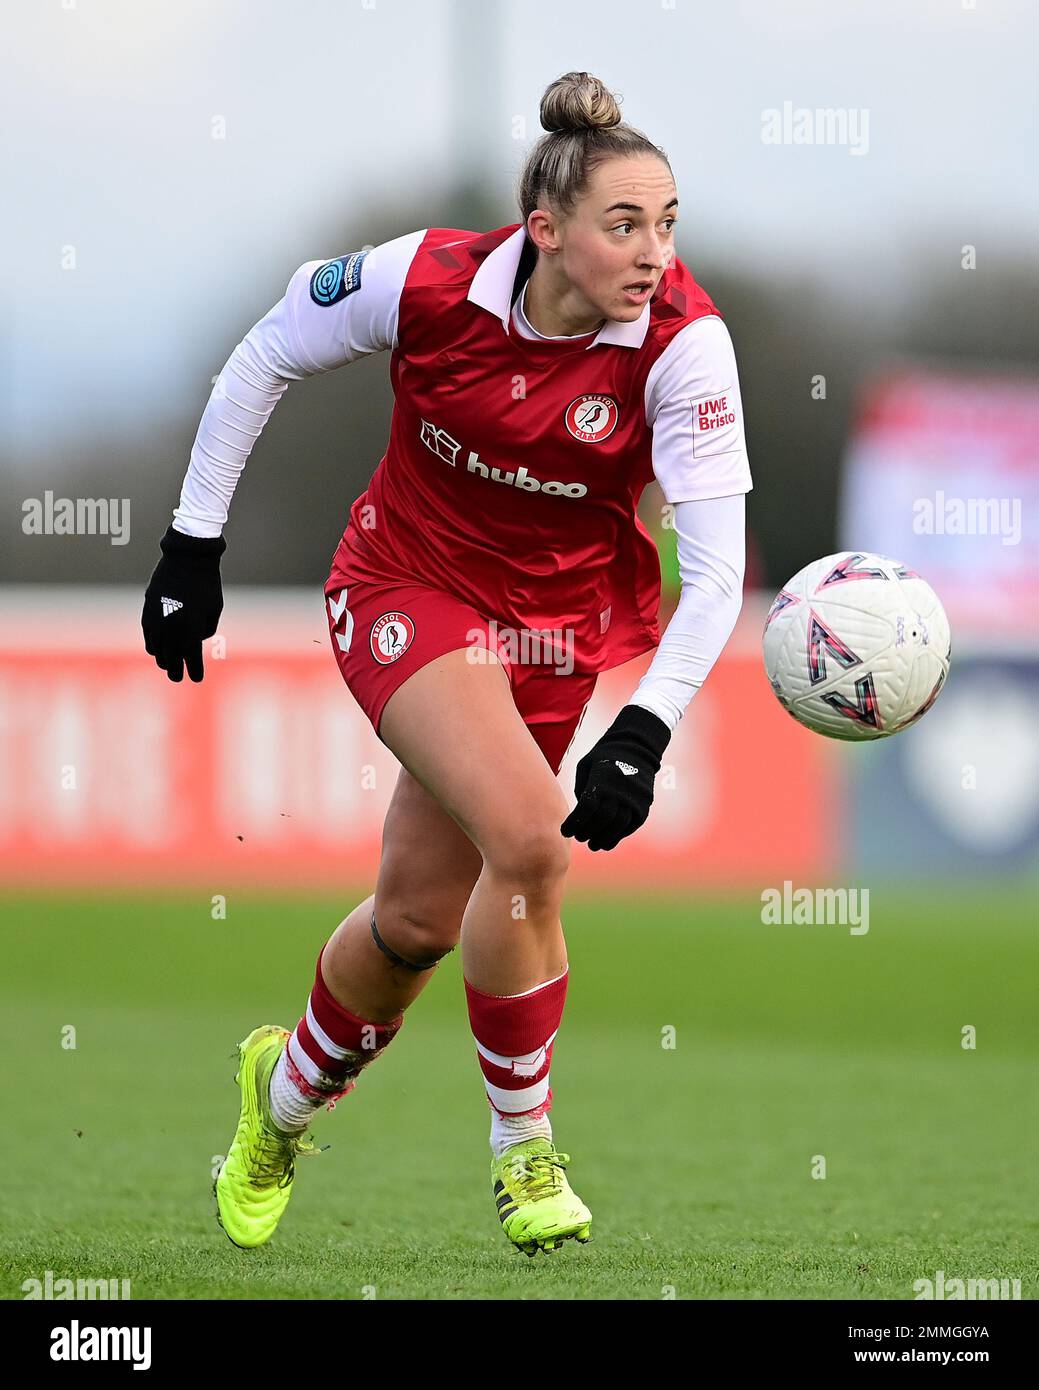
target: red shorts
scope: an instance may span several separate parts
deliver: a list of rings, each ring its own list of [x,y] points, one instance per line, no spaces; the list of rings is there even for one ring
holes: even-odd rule
[[[577,731],[596,682],[596,674],[566,672],[564,650],[554,650],[547,639],[540,644],[482,618],[474,608],[442,591],[421,584],[365,578],[343,571],[334,563],[324,588],[332,648],[346,684],[378,734],[381,715],[388,698],[417,670],[448,651],[467,648],[494,650],[509,676],[514,704],[555,774]]]

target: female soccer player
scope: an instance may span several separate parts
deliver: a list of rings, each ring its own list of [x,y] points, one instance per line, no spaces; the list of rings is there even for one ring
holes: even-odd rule
[[[281,301],[245,336],[224,367],[202,418],[180,499],[143,606],[146,648],[172,680],[203,679],[202,640],[214,633],[223,603],[218,569],[230,499],[249,452],[288,382],[388,349],[395,403],[387,451],[351,514],[324,587],[332,648],[348,687],[402,767],[386,819],[376,890],[341,923],[320,953],[308,1004],[294,1031],[260,1026],[240,1046],[241,1122],[215,1185],[220,1222],[239,1247],[269,1240],[290,1196],[297,1156],[317,1150],[303,1137],[316,1111],[352,1090],[360,1072],[385,1050],[440,959],[460,942],[468,1011],[491,1112],[492,1188],[507,1238],[529,1254],[589,1238],[590,1211],[570,1188],[550,1124],[549,1066],[567,991],[568,961],[560,917],[572,837],[607,851],[645,823],[662,755],[681,716],[729,637],[740,607],[744,561],[744,495],[751,487],[734,350],[714,304],[673,253],[678,197],[665,153],[621,119],[614,97],[588,73],[569,73],[547,87],[540,107],[544,134],[529,155],[518,188],[522,222],[483,234],[434,227],[295,272]],[[574,810],[555,778],[601,671],[659,647],[630,701],[577,767]],[[661,577],[655,547],[635,513],[639,496],[654,474],[674,514],[682,581],[681,599],[662,639],[657,622]]]

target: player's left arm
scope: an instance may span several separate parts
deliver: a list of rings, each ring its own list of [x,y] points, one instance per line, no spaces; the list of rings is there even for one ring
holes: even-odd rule
[[[649,667],[629,701],[607,731],[578,764],[575,785],[577,805],[561,827],[562,833],[587,842],[592,850],[611,849],[645,822],[652,804],[654,781],[673,731],[730,637],[741,607],[745,559],[745,493],[752,487],[746,451],[738,376],[730,337],[720,318],[698,319],[677,335],[651,371],[646,390],[647,419],[653,431],[653,468],[672,512],[682,585],[679,602]]]

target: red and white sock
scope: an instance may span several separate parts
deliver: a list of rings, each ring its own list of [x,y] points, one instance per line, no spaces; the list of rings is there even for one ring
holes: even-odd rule
[[[553,1044],[561,1022],[568,980],[568,968],[559,976],[521,994],[512,996],[488,995],[465,982],[469,1016],[492,1115],[491,1147],[497,1157],[512,1145],[540,1135],[550,1138],[552,1133],[548,1115],[552,1102],[549,1074]]]
[[[396,1034],[403,1021],[403,1014],[388,1023],[374,1023],[357,1017],[338,1003],[325,985],[321,971],[322,950],[318,958],[315,980],[304,1016],[299,1021],[272,1073],[269,1092],[273,1120],[283,1132],[294,1133],[306,1129],[316,1110],[339,1099],[353,1089],[360,1071],[378,1056]]]

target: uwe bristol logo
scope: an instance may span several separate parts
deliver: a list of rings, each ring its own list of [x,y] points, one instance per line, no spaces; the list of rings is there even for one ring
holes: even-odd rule
[[[583,442],[602,442],[615,430],[619,416],[618,406],[612,398],[603,395],[587,394],[578,397],[567,407],[564,418],[569,433],[575,438]]]

